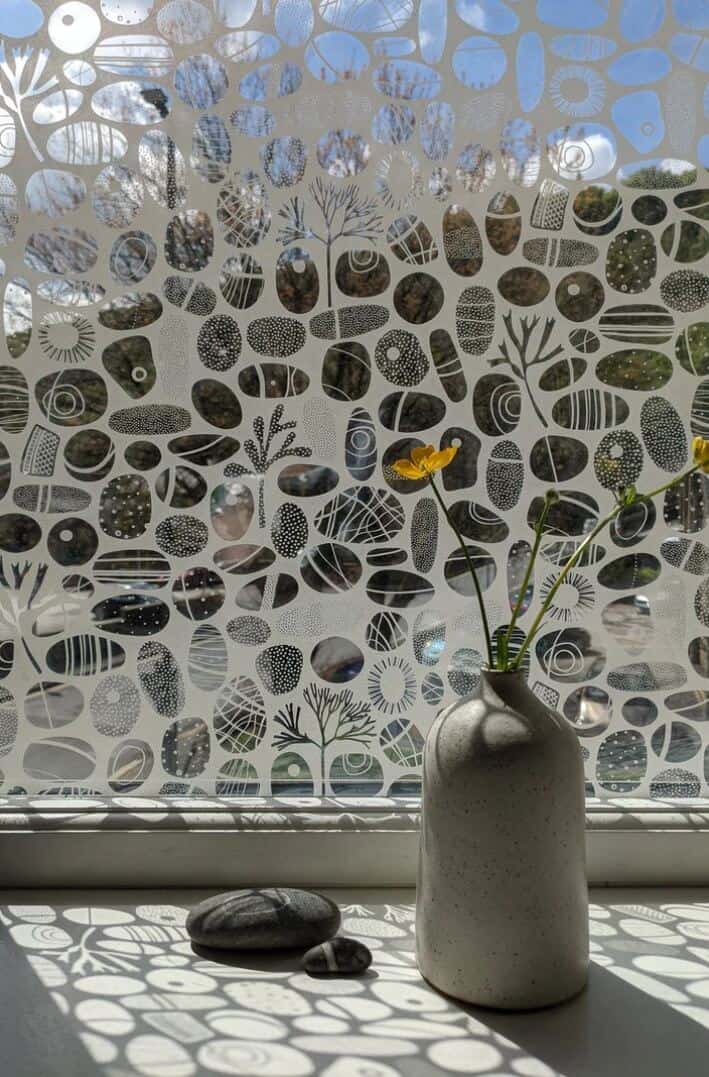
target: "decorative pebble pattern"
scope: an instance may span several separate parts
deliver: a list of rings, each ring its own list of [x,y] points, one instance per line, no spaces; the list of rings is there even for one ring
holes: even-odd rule
[[[395,459],[428,442],[460,449],[441,484],[490,598],[494,633],[506,623],[544,489],[561,487],[533,587],[541,595],[622,482],[652,489],[687,464],[690,436],[709,434],[708,142],[701,129],[707,102],[701,4],[621,4],[544,0],[525,16],[505,0],[282,0],[262,8],[232,0],[93,0],[49,6],[20,0],[0,25],[0,313],[4,350],[0,358],[0,675],[3,681],[0,792],[183,792],[417,792],[421,741],[438,708],[471,689],[479,673],[480,632],[462,560],[424,483],[405,483],[390,468]],[[706,790],[707,730],[691,713],[660,746],[660,719],[633,721],[670,693],[699,691],[709,672],[705,632],[709,623],[706,480],[696,475],[684,488],[624,514],[569,577],[531,656],[530,684],[572,720],[587,749],[588,789],[599,795]]]

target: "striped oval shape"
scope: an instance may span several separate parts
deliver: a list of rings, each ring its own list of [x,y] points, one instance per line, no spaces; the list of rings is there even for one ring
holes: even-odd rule
[[[571,393],[559,399],[554,405],[552,412],[553,419],[560,426],[571,430],[588,431],[605,429],[622,424],[628,419],[629,407],[623,398],[609,392],[594,388],[589,388]]]

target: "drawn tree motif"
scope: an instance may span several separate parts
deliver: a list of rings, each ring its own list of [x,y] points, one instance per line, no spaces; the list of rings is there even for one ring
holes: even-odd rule
[[[511,310],[503,318],[507,335],[517,354],[516,361],[511,355],[507,340],[503,340],[499,346],[501,354],[489,361],[491,366],[508,365],[513,373],[523,382],[533,408],[538,418],[545,428],[549,425],[534,397],[527,372],[534,366],[546,363],[561,354],[565,350],[561,344],[545,352],[556,323],[555,318],[546,318],[541,332],[536,340],[536,348],[532,355],[532,339],[541,320],[538,314],[531,318],[523,315],[519,320],[519,333],[515,330]]]
[[[312,448],[294,445],[296,421],[281,422],[284,410],[283,404],[279,404],[273,410],[266,433],[264,419],[261,415],[254,419],[253,424],[255,439],[249,438],[244,442],[243,449],[250,462],[251,468],[237,462],[231,463],[225,468],[225,476],[230,477],[250,476],[258,478],[258,503],[259,525],[263,529],[266,524],[264,490],[266,473],[273,464],[287,456],[306,458],[312,456]],[[272,452],[275,441],[284,433],[287,433],[280,448]]]
[[[40,81],[46,68],[50,55],[49,50],[41,49],[37,52],[33,71],[28,75],[28,66],[35,52],[32,47],[13,48],[10,59],[3,43],[0,43],[0,100],[10,112],[15,114],[30,147],[38,160],[43,161],[44,157],[31,135],[22,111],[23,104],[26,99],[44,94],[58,84],[58,78],[54,75],[40,85]]]
[[[313,735],[301,729],[301,706],[290,702],[280,709],[273,720],[283,728],[274,736],[272,744],[278,751],[298,745],[311,745],[318,749],[320,758],[321,796],[326,793],[326,750],[334,743],[351,743],[367,748],[375,731],[375,723],[370,713],[370,702],[354,701],[352,690],[346,689],[336,692],[329,688],[311,684],[303,691],[303,697],[312,714],[308,716],[309,725],[313,727]]]
[[[371,242],[383,231],[382,218],[378,211],[378,204],[375,198],[362,196],[356,183],[340,188],[330,181],[326,182],[319,177],[309,187],[310,194],[321,215],[324,227],[324,231],[317,231],[306,223],[306,209],[304,201],[298,196],[293,197],[279,211],[279,215],[286,223],[280,227],[277,238],[284,246],[297,241],[313,239],[325,246],[328,295],[328,305],[332,306],[332,248],[339,239],[358,239]]]

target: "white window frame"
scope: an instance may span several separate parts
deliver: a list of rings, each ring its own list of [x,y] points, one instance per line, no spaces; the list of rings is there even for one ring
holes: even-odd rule
[[[181,887],[198,885],[224,887],[276,884],[310,886],[411,886],[415,884],[420,810],[419,798],[184,798],[112,797],[87,799],[20,797],[0,800],[0,887]],[[608,801],[587,801],[587,853],[589,882],[594,885],[709,885],[709,799],[662,801],[622,798]]]

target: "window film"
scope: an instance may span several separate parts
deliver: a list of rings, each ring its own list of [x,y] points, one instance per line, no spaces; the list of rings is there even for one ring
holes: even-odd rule
[[[527,604],[539,598],[622,483],[649,489],[686,466],[690,436],[709,434],[708,224],[709,21],[703,0],[539,0],[536,4],[497,0],[109,0],[57,3],[13,0],[0,6],[0,233],[3,344],[0,359],[0,742],[1,793],[406,795],[418,792],[423,739],[439,709],[474,688],[482,661],[480,626],[463,560],[425,484],[399,479],[390,465],[423,443],[460,448],[443,477],[444,494],[477,565],[496,629],[507,624],[529,556],[535,505],[551,484],[561,490]],[[560,590],[528,662],[529,683],[577,729],[586,758],[589,794],[691,796],[706,792],[709,649],[709,546],[705,545],[706,479],[698,475],[654,504],[635,505],[593,546]]]

